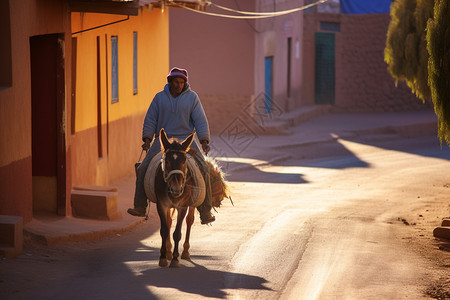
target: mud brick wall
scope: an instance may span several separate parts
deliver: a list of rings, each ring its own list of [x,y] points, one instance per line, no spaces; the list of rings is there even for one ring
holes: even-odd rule
[[[249,108],[252,103],[252,97],[243,95],[214,95],[198,94],[208,118],[211,133],[218,134],[225,132],[237,124],[241,124],[243,126],[239,126],[239,130],[244,132],[249,131],[256,131],[255,126],[257,125],[253,119],[253,115]]]
[[[429,107],[412,94],[410,89],[402,82],[395,86],[395,81],[388,72],[387,65],[384,61],[384,53],[387,31],[390,20],[389,14],[370,14],[366,15],[341,15],[341,34],[336,46],[336,106],[358,111],[403,111],[423,109]]]
[[[374,112],[407,111],[428,109],[432,107],[431,102],[424,103],[412,93],[405,83],[401,82],[396,86],[395,81],[390,75],[387,69],[387,65],[384,61],[384,51],[387,31],[390,20],[390,14],[346,15],[342,14],[305,14],[305,42],[304,49],[309,62],[305,64],[305,71],[314,75],[314,33],[320,30],[320,21],[340,23],[340,32],[336,32],[335,51],[335,111]],[[304,96],[314,99],[314,76],[310,76],[309,82],[305,86]]]

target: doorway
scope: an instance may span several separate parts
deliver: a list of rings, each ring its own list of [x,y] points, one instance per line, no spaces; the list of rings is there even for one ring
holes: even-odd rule
[[[32,128],[32,179],[33,201],[33,214],[42,213],[48,213],[62,215],[66,215],[66,169],[65,136],[64,116],[65,98],[64,83],[65,79],[64,72],[64,57],[63,48],[64,40],[62,34],[37,35],[30,38],[31,80],[31,106]]]
[[[265,91],[264,104],[265,112],[266,114],[270,114],[272,110],[272,86],[273,82],[272,78],[273,74],[272,75],[273,69],[273,57],[271,56],[269,57],[265,57]]]
[[[331,33],[317,32],[315,42],[315,104],[334,104],[335,98],[335,34]]]

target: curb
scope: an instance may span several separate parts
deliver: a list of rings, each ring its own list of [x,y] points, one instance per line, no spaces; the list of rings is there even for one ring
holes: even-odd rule
[[[403,137],[421,136],[426,135],[431,135],[433,134],[437,135],[437,124],[434,122],[426,122],[420,123],[405,125],[393,126],[388,126],[370,129],[357,130],[353,131],[357,136],[365,135],[380,134],[396,134]]]
[[[447,239],[450,240],[450,219],[444,219],[441,226],[434,229],[433,232],[433,236],[439,238]]]
[[[24,239],[39,243],[47,246],[51,246],[68,243],[77,242],[86,242],[100,239],[106,237],[123,233],[130,230],[145,221],[143,218],[138,220],[134,221],[125,226],[117,225],[117,227],[97,230],[93,228],[84,232],[76,232],[72,233],[62,232],[55,233],[53,234],[48,232],[42,233],[38,232],[38,230],[28,229],[24,229]],[[73,222],[72,220],[67,222]]]

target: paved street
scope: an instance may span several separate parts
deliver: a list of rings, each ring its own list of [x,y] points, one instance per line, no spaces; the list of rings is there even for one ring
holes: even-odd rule
[[[73,243],[50,247],[28,244],[26,254],[14,260],[0,261],[0,299],[59,299],[62,295],[70,299],[362,299],[409,299],[430,298],[432,291],[449,296],[444,284],[449,282],[450,257],[447,252],[439,250],[439,242],[432,237],[432,228],[439,225],[442,218],[449,216],[448,201],[450,151],[445,146],[441,149],[435,135],[403,137],[394,132],[374,131],[363,135],[327,133],[331,138],[316,143],[296,144],[292,136],[260,137],[241,155],[218,157],[227,171],[234,205],[226,200],[216,214],[217,219],[212,226],[201,226],[197,216],[191,235],[191,261],[183,261],[178,269],[158,268],[160,240],[155,205],[151,207],[150,220],[127,232],[91,242]],[[275,139],[276,143],[264,146],[265,142]],[[258,152],[250,149],[256,146],[260,147]]]

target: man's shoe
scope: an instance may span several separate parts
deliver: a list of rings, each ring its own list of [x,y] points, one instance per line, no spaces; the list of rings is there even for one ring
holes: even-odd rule
[[[201,223],[202,224],[208,224],[215,221],[215,216],[210,213],[212,212],[205,212],[200,215]]]
[[[133,208],[129,208],[127,211],[129,214],[134,216],[141,217],[145,217],[146,215],[146,208],[144,207],[137,207]]]

